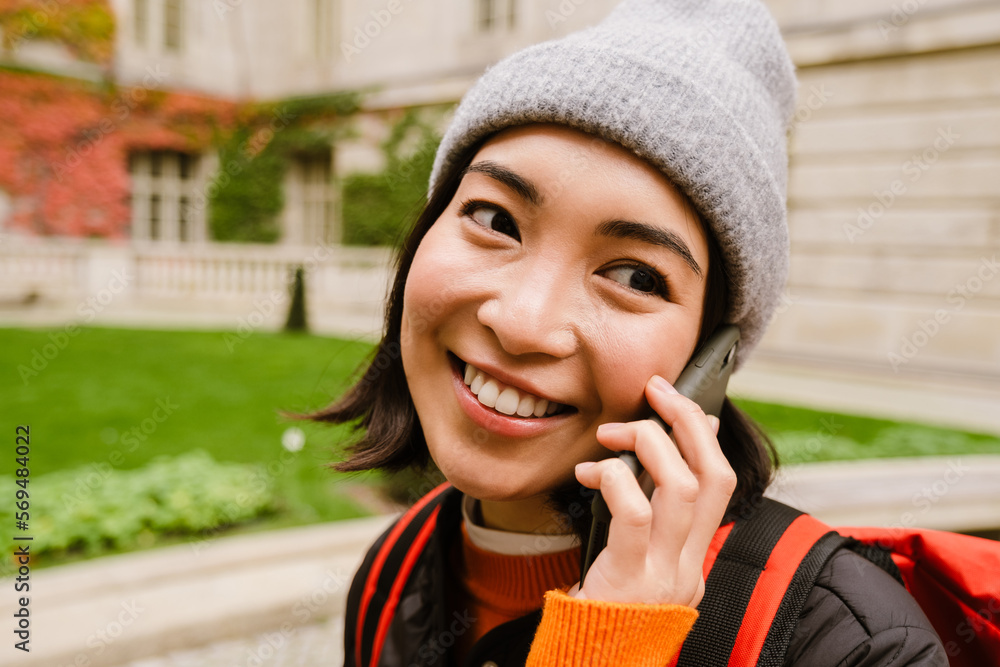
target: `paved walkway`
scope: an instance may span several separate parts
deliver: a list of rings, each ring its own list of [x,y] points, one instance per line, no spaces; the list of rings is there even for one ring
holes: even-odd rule
[[[343,664],[343,618],[336,617],[323,623],[298,627],[286,634],[276,630],[233,640],[224,640],[196,648],[175,650],[166,654],[129,662],[124,667],[261,667],[336,667]]]
[[[0,645],[0,665],[102,667],[159,656],[159,665],[283,665],[261,657],[270,647],[292,660],[290,650],[301,648],[307,636],[310,642],[325,634],[337,638],[325,651],[333,650],[340,641],[336,625],[353,575],[368,545],[392,519],[391,515],[278,531],[229,537],[149,551],[112,556],[31,573],[31,653],[25,654],[12,648],[12,641]],[[2,582],[0,589],[10,593],[0,597],[0,617],[11,619],[16,603],[11,582]],[[234,654],[236,662],[215,660],[216,652]],[[214,645],[199,654],[185,654],[184,649]],[[238,657],[243,650],[256,648],[257,661],[250,652]]]
[[[233,537],[111,557],[31,573],[31,654],[15,651],[10,640],[0,647],[0,665],[64,667],[315,667],[341,664],[341,613],[351,577],[368,545],[392,519],[388,516]],[[834,523],[908,525],[965,530],[1000,529],[1000,456],[909,459],[809,465],[785,469],[772,493]],[[11,620],[15,603],[12,584],[0,581],[0,617]]]

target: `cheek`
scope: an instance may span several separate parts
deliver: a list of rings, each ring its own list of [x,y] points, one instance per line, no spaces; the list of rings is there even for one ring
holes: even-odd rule
[[[403,326],[404,344],[407,332],[412,335],[424,332],[440,318],[453,298],[454,277],[451,272],[452,268],[447,261],[447,252],[443,252],[432,227],[417,249],[406,280],[403,298]]]
[[[605,330],[598,339],[602,351],[598,356],[600,363],[595,365],[596,383],[601,389],[605,412],[612,412],[625,419],[641,418],[648,409],[644,395],[645,385],[654,374],[660,375],[673,384],[693,354],[699,324],[673,318],[649,327],[647,322],[620,323],[612,330]]]

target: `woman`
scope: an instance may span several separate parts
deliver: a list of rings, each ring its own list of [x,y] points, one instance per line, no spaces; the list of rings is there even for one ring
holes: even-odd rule
[[[312,417],[337,423],[358,419],[366,432],[340,470],[396,469],[432,460],[451,484],[419,535],[391,529],[370,551],[348,598],[346,664],[667,664],[695,621],[704,589],[701,566],[718,527],[763,492],[771,473],[770,453],[750,422],[727,402],[718,421],[671,388],[698,344],[724,321],[741,328],[740,365],[758,340],[779,296],[787,266],[784,135],[795,97],[792,68],[772,19],[758,2],[628,0],[596,28],[520,52],[490,70],[463,100],[438,152],[429,201],[404,247],[387,312],[385,335],[366,374],[341,401]],[[867,567],[850,574],[858,556],[835,557],[810,595],[785,661],[791,664],[942,664],[943,649],[917,607],[895,583]],[[586,489],[600,489],[612,513],[609,541],[579,587],[579,535],[589,523]],[[634,450],[657,486],[649,500],[613,453]],[[643,418],[653,411],[672,427],[674,439]],[[384,555],[399,542],[405,547],[399,559]]]

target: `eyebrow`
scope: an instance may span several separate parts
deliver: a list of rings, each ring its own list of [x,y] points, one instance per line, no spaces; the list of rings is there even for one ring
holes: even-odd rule
[[[470,164],[463,172],[462,176],[468,173],[482,173],[500,182],[515,192],[523,199],[536,206],[541,206],[542,198],[539,192],[532,183],[508,168],[496,162],[485,160]]]
[[[666,248],[677,255],[690,266],[698,276],[703,276],[703,271],[696,261],[687,245],[680,236],[673,232],[647,223],[622,220],[612,220],[600,224],[595,230],[595,235],[618,239],[633,240]]]

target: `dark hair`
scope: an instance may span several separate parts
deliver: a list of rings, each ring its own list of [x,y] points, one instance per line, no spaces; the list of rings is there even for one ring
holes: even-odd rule
[[[346,394],[329,406],[316,412],[295,416],[302,419],[338,423],[355,422],[355,430],[363,433],[348,449],[350,456],[332,467],[343,472],[376,469],[391,471],[427,466],[430,454],[408,389],[401,358],[401,330],[404,286],[417,248],[427,232],[448,206],[458,188],[465,170],[486,139],[466,150],[442,176],[397,255],[396,270],[385,313],[384,334],[361,376]],[[723,451],[737,475],[737,486],[729,507],[731,513],[758,499],[769,482],[777,461],[773,446],[757,425],[726,398],[722,409],[718,438]],[[709,265],[699,343],[709,336],[723,320],[727,304],[726,273],[719,249],[713,235],[706,228],[709,250]],[[581,497],[589,497],[592,493],[575,482],[552,493],[552,503],[580,533],[589,525],[589,503],[581,513],[579,508]]]

